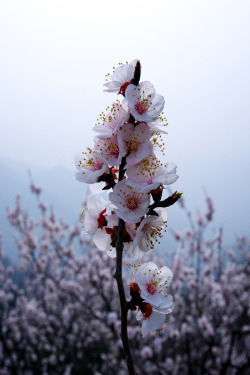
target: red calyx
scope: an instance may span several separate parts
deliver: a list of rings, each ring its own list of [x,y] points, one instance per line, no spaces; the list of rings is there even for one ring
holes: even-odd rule
[[[115,169],[113,165],[112,167],[109,167],[110,174],[112,175],[114,180],[118,180],[117,179],[116,173],[119,172],[119,169]]]
[[[112,228],[105,228],[106,232],[109,234],[110,234],[111,238],[111,246],[114,247],[115,247],[115,229],[114,227]]]
[[[152,313],[153,309],[153,306],[151,304],[147,303],[143,303],[140,307],[141,310],[143,314],[144,319],[145,319],[149,318]]]
[[[98,224],[98,228],[103,229],[104,226],[107,226],[107,221],[104,215],[106,212],[106,207],[99,215],[98,220],[97,218]]]
[[[130,82],[126,82],[125,84],[121,86],[119,91],[118,94],[123,94],[121,95],[125,96],[125,92],[127,87],[128,87],[129,84],[130,86],[131,80]]]
[[[138,298],[140,295],[141,291],[137,283],[135,282],[131,282],[130,285],[130,294],[132,298]]]

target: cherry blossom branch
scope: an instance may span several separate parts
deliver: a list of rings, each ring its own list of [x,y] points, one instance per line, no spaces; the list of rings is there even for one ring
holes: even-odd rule
[[[129,374],[130,375],[135,375],[135,371],[134,367],[133,358],[131,353],[128,339],[127,326],[127,316],[129,308],[129,305],[126,299],[125,294],[122,277],[122,265],[123,247],[124,249],[123,240],[123,235],[125,228],[125,221],[119,218],[118,223],[116,234],[116,271],[114,277],[116,280],[118,288],[120,302],[121,316],[121,332],[120,336],[122,341],[124,354]],[[124,167],[126,162],[126,157],[123,157],[121,163],[119,170],[119,176],[118,178],[121,182],[125,173]]]
[[[116,270],[114,276],[116,280],[119,294],[121,317],[121,338],[127,366],[130,375],[136,374],[129,345],[127,329],[127,322],[128,310],[138,310],[136,320],[142,320],[142,336],[147,335],[151,329],[156,331],[162,328],[167,316],[171,313],[171,307],[173,303],[173,297],[161,291],[172,281],[172,272],[166,267],[159,268],[151,262],[143,264],[144,272],[136,282],[130,284],[131,301],[126,301],[122,275],[122,259],[124,249],[134,259],[138,259],[140,253],[152,249],[157,236],[162,236],[162,231],[167,222],[167,213],[164,208],[173,204],[181,197],[181,193],[176,192],[166,199],[161,201],[163,187],[177,181],[176,167],[174,163],[162,164],[154,153],[154,145],[162,146],[161,142],[156,139],[164,131],[160,128],[164,123],[166,119],[162,117],[165,102],[163,96],[157,94],[151,82],[146,81],[139,84],[141,72],[141,65],[139,60],[134,60],[129,64],[121,65],[116,69],[105,85],[105,91],[121,94],[126,98],[121,102],[113,103],[107,116],[102,112],[94,129],[98,134],[95,138],[95,146],[76,156],[77,179],[82,182],[93,184],[97,182],[105,182],[104,190],[113,189],[109,194],[110,206],[102,197],[97,198],[93,192],[89,194],[83,221],[86,232],[93,236],[93,241],[99,250],[106,250],[109,256],[116,259]],[[152,266],[155,272],[149,286],[145,289],[145,275],[151,272]],[[154,202],[150,205],[151,196]],[[156,298],[150,298],[157,293]],[[137,268],[138,276],[140,272]],[[164,279],[164,288],[162,285]]]
[[[129,374],[130,375],[135,375],[135,372],[133,360],[129,345],[127,329],[127,318],[129,307],[129,305],[126,299],[125,294],[122,278],[122,268],[123,242],[123,235],[125,227],[125,221],[119,218],[118,222],[118,226],[116,234],[116,271],[113,277],[116,279],[118,288],[119,294],[121,313],[121,339],[122,341],[124,354]],[[134,77],[131,83],[137,86],[140,80],[141,68],[140,61],[138,60],[135,67]],[[120,182],[123,178],[125,173],[126,156],[122,158],[121,163],[119,170],[119,175],[118,179]],[[133,124],[135,121],[132,115],[130,115],[130,120]]]
[[[147,215],[157,215],[157,213],[153,210],[158,207],[163,207],[165,208],[170,206],[174,204],[181,198],[182,195],[183,194],[176,191],[170,196],[164,200],[159,202],[155,202],[149,206],[149,210],[147,213]]]

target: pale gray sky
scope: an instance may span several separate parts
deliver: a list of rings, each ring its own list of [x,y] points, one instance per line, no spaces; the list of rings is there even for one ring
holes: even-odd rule
[[[154,84],[156,91],[164,96],[166,101],[165,113],[169,122],[167,142],[168,158],[180,165],[183,159],[192,161],[223,160],[249,160],[249,135],[250,42],[250,2],[246,0],[179,1],[161,0],[153,1],[81,0],[2,0],[0,6],[0,125],[2,130],[0,140],[0,155],[34,163],[48,168],[60,164],[73,168],[74,154],[92,145],[94,133],[92,129],[100,112],[117,97],[112,94],[103,93],[102,86],[106,73],[111,72],[113,65],[138,58],[142,61],[142,80],[149,80]]]

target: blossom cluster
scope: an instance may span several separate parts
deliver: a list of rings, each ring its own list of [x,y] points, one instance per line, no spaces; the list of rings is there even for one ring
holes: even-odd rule
[[[83,221],[84,231],[91,236],[96,247],[101,251],[106,251],[111,258],[116,257],[117,233],[120,221],[124,222],[122,233],[123,249],[132,260],[138,260],[142,254],[154,248],[155,243],[161,237],[167,223],[167,205],[161,200],[164,188],[177,181],[176,166],[173,162],[162,163],[159,153],[165,155],[162,134],[167,133],[163,130],[167,120],[163,117],[163,110],[165,102],[163,96],[156,93],[152,82],[146,81],[139,83],[141,66],[139,60],[135,60],[130,63],[122,64],[107,78],[107,82],[104,86],[106,92],[119,94],[123,97],[123,101],[115,101],[107,109],[107,113],[102,112],[94,130],[97,134],[94,139],[94,147],[76,156],[75,162],[77,170],[76,177],[79,181],[95,186],[89,189]],[[138,319],[143,318],[143,335],[147,334],[150,329],[156,330],[160,328],[171,311],[172,299],[167,292],[171,281],[171,272],[166,266],[159,270],[155,264],[148,263],[139,266],[136,278],[137,294],[141,298],[136,300],[132,288],[130,294],[139,310]],[[107,200],[100,194],[102,188],[105,191],[110,190]],[[171,205],[179,198],[180,194],[176,193],[172,198]],[[96,185],[100,184],[99,194]],[[147,293],[143,292],[146,284]]]
[[[16,234],[16,244],[19,255],[18,265],[12,265],[4,256],[0,237],[0,375],[18,374],[23,375],[74,375],[87,374],[126,375],[127,371],[121,348],[119,325],[120,312],[112,272],[114,267],[106,252],[99,252],[91,239],[82,236],[80,226],[71,227],[63,221],[42,201],[38,201],[40,216],[36,219],[23,207],[19,197],[14,208],[8,211],[8,219]],[[176,298],[175,307],[169,318],[170,324],[156,335],[150,333],[141,343],[140,330],[134,319],[139,313],[131,311],[128,322],[128,331],[133,351],[136,357],[135,368],[139,374],[142,368],[145,375],[208,374],[220,375],[229,373],[233,375],[249,373],[250,334],[249,287],[250,261],[250,240],[241,235],[232,249],[224,245],[222,230],[213,233],[206,231],[213,218],[213,205],[208,197],[206,211],[196,219],[187,211],[191,226],[182,233],[173,232],[176,241],[173,258],[173,280],[171,286]],[[157,275],[161,270],[168,284],[171,280],[172,275],[165,271],[163,259],[155,252],[149,269],[154,270],[153,261],[160,266],[152,283],[144,277],[143,264],[131,268],[132,282],[141,286],[141,297],[150,298],[151,304],[156,303],[149,291],[159,287],[165,289],[165,283],[158,283]],[[136,285],[131,284],[131,278],[127,276],[126,281],[136,293]],[[39,195],[40,189],[32,189],[33,193]]]

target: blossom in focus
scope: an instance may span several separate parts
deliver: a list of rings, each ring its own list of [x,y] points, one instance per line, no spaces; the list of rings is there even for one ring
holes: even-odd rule
[[[135,238],[133,243],[133,247],[138,249],[143,252],[146,252],[154,248],[154,243],[158,241],[158,237],[163,237],[162,233],[167,224],[167,220],[168,216],[166,208],[158,208],[154,210],[157,212],[158,216],[150,215],[143,219],[137,229]]]
[[[144,300],[152,305],[156,310],[166,311],[171,308],[173,304],[173,300],[172,296],[168,294],[168,289],[171,283],[172,279],[172,272],[169,268],[165,266],[160,269],[152,262],[147,262],[140,266],[138,271],[135,276],[135,280],[139,287],[141,291],[141,296]]]
[[[145,215],[148,210],[148,206],[149,204],[150,198],[149,194],[140,193],[137,189],[127,185],[125,179],[117,183],[114,188],[113,192],[109,193],[109,199],[117,208],[115,211],[117,216],[127,222],[131,223],[135,223],[139,222],[141,217]]]
[[[156,94],[153,86],[150,81],[145,81],[136,86],[131,84],[127,88],[125,94],[125,98],[127,99],[129,108],[132,114],[136,120],[140,121],[144,121],[149,123],[155,121],[162,111],[165,103],[163,96]]]
[[[138,164],[141,160],[145,158],[151,154],[153,149],[153,145],[150,141],[151,133],[150,129],[146,123],[139,123],[136,127],[132,124],[128,123],[119,129],[117,134],[118,138],[119,147],[123,156],[127,155],[126,159],[126,163],[125,167],[127,168],[134,165]]]
[[[136,59],[131,62],[132,63],[122,65],[115,69],[114,73],[111,76],[109,75],[106,77],[111,81],[104,84],[105,88],[104,92],[110,92],[114,93],[123,94],[124,96],[124,93],[127,87],[131,82],[134,76],[135,67],[138,60]]]
[[[92,184],[97,182],[99,177],[108,171],[108,166],[105,164],[100,156],[95,150],[88,148],[88,151],[77,154],[75,158],[75,165],[77,169],[76,175],[76,179],[81,182]]]
[[[130,114],[128,108],[127,103],[125,100],[122,104],[118,102],[113,103],[111,107],[110,111],[107,115],[101,114],[101,118],[94,128],[93,127],[94,131],[98,132],[98,138],[102,138],[105,139],[112,136],[117,132],[119,128],[123,126],[124,124],[128,119]]]
[[[118,225],[118,218],[115,213],[110,215],[106,215],[105,218],[106,222],[106,226],[99,228],[95,233],[93,237],[93,241],[96,247],[101,251],[106,251],[108,255],[113,258],[116,257],[116,251],[115,247],[116,243],[116,228]],[[123,234],[123,239],[124,251],[127,251],[131,256],[132,252],[133,239],[135,235],[135,224],[129,223],[125,223],[125,226]],[[135,254],[137,249],[133,249],[133,253]]]
[[[110,203],[106,201],[99,195],[90,195],[87,199],[87,208],[85,212],[84,211],[83,225],[86,232],[91,235],[94,235],[98,229],[99,228],[101,229],[108,224],[105,218],[107,210],[106,206],[110,205]]]
[[[106,163],[112,166],[118,166],[120,165],[122,156],[119,149],[118,140],[116,135],[103,139],[99,139],[97,136],[95,139],[95,148],[105,163]]]
[[[137,321],[142,320],[142,335],[143,337],[147,336],[150,331],[155,331],[160,330],[166,320],[166,315],[168,315],[171,313],[171,309],[163,310],[158,310],[154,309],[152,305],[148,303],[144,303],[145,312],[139,311],[136,317]]]
[[[128,177],[127,184],[131,186],[139,188],[141,192],[148,193],[153,190],[157,189],[161,185],[169,185],[173,183],[178,179],[178,175],[176,175],[176,171],[177,167],[176,164],[172,163],[163,164],[157,159],[155,155],[152,155],[148,158],[144,158],[141,162],[134,166],[129,167],[126,172]]]
[[[111,245],[114,241],[115,235],[115,231],[113,227],[114,224],[118,225],[118,220],[115,214],[107,215],[107,209],[112,211],[114,207],[110,203],[105,200],[99,195],[92,194],[87,197],[87,204],[86,211],[83,212],[84,216],[83,221],[83,225],[85,232],[91,235],[94,243],[97,248],[101,251],[106,251],[110,257],[115,257],[115,247]]]
[[[106,251],[108,255],[112,258],[116,257],[116,252],[114,240],[115,240],[115,232],[114,228],[105,227],[105,228],[97,230],[93,237],[93,242],[98,249],[98,250],[102,251]]]

